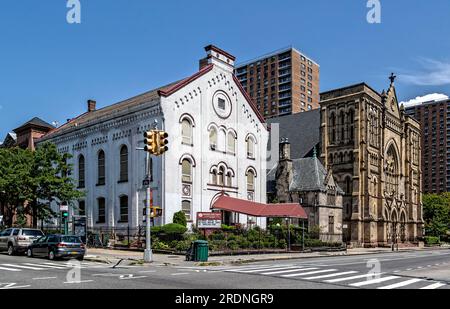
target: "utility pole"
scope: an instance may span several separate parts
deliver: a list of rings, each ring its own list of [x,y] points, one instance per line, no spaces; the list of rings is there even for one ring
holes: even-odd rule
[[[147,164],[146,173],[146,178],[144,181],[144,187],[146,187],[146,248],[144,254],[144,262],[151,263],[153,260],[151,244],[151,225],[153,202],[153,193],[151,188],[151,184],[153,180],[151,173],[151,154],[157,157],[162,155],[168,151],[168,135],[166,132],[158,130],[158,123],[156,119],[153,126],[153,130],[145,132],[144,135],[145,140],[144,141],[145,145],[144,149],[146,152],[146,160]],[[156,208],[155,210],[155,217],[156,215]]]
[[[144,262],[149,263],[153,261],[152,251],[151,244],[151,218],[152,200],[152,196],[151,181],[152,181],[150,173],[150,153],[146,151],[146,160],[147,164],[146,179],[147,184],[146,193],[146,248],[144,254]]]

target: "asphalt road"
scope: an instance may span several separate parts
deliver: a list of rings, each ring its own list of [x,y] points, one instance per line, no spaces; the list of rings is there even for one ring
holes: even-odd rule
[[[431,251],[391,253],[357,256],[342,256],[315,258],[219,267],[179,267],[154,265],[142,266],[120,266],[116,268],[109,265],[85,261],[81,263],[64,261],[51,262],[45,259],[29,258],[22,256],[10,257],[0,253],[0,289],[173,289],[344,289],[450,289],[450,250],[436,250]]]

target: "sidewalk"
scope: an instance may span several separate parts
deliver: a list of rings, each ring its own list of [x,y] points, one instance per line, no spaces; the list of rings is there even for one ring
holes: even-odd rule
[[[266,261],[274,261],[296,259],[302,259],[335,256],[367,255],[381,253],[393,253],[390,248],[358,248],[354,249],[350,249],[346,252],[323,252],[301,253],[291,253],[251,255],[221,256],[214,256],[210,257],[208,263],[213,266],[250,263]],[[143,252],[128,251],[101,249],[95,249],[93,248],[88,250],[85,260],[105,263],[110,264],[115,264],[121,261],[121,265],[135,265],[143,263]],[[199,264],[194,262],[185,262],[185,256],[161,254],[153,254],[154,265],[171,266],[194,266]],[[399,252],[425,251],[435,249],[449,249],[447,248],[400,248]]]

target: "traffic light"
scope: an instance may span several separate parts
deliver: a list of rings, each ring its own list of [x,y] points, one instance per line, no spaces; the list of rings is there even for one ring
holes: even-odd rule
[[[62,217],[64,218],[68,218],[69,214],[67,211],[63,211],[62,213]]]
[[[162,216],[162,209],[159,207],[158,207],[154,206],[156,207],[151,207],[151,218],[163,217]]]
[[[157,148],[157,133],[154,131],[148,131],[144,133],[145,140],[144,141],[144,142],[146,146],[144,148],[145,151],[150,153],[151,154],[156,154],[158,149]]]
[[[169,136],[167,132],[162,131],[158,131],[157,134],[157,138],[158,150],[156,155],[161,155],[168,151],[168,149],[169,149],[167,145],[169,144],[168,137]]]

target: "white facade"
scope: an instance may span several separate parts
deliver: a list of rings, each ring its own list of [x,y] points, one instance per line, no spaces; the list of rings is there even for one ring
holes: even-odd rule
[[[160,206],[163,210],[163,217],[155,220],[156,225],[171,223],[174,213],[184,209],[190,222],[195,224],[197,212],[210,212],[215,198],[224,193],[236,198],[266,203],[266,153],[268,133],[261,117],[233,76],[234,57],[212,46],[207,49],[208,54],[207,63],[199,73],[177,84],[155,90],[103,109],[90,111],[74,119],[43,138],[40,142],[50,141],[57,144],[59,151],[72,154],[73,178],[78,184],[83,170],[80,160],[84,158],[85,170],[84,200],[89,227],[129,227],[133,228],[144,225],[145,189],[142,184],[146,169],[146,152],[136,149],[143,147],[144,132],[152,128],[154,121],[158,120],[158,127],[169,134],[169,150],[164,156],[152,159],[154,205]],[[247,224],[248,217],[227,214],[227,223]],[[100,176],[103,163],[100,152],[104,153],[104,186]],[[102,198],[105,202],[104,221],[102,217]],[[265,220],[258,218],[257,223],[264,227]],[[121,168],[125,179],[121,182]],[[76,208],[72,214],[79,213]]]

